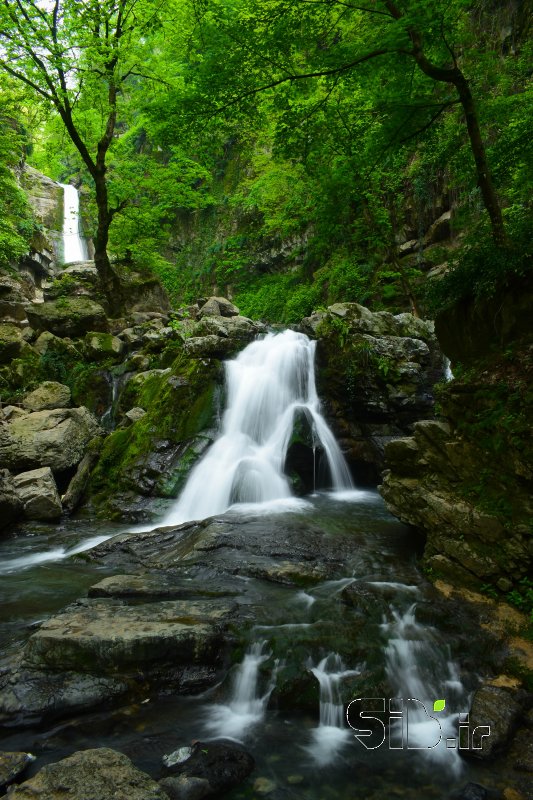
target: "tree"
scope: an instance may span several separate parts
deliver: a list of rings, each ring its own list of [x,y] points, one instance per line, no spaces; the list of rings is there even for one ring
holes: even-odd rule
[[[493,238],[498,245],[505,244],[506,236],[500,202],[492,180],[477,110],[469,80],[461,65],[469,43],[467,25],[469,4],[464,0],[397,0],[369,0],[360,3],[349,0],[243,0],[240,6],[240,15],[236,15],[234,6],[215,0],[210,3],[198,3],[205,24],[212,30],[224,31],[233,45],[216,75],[207,50],[198,69],[211,74],[220,97],[220,112],[234,105],[249,102],[256,94],[286,84],[319,79],[328,81],[328,97],[340,85],[349,83],[354,72],[371,82],[377,72],[383,90],[392,77],[401,76],[405,95],[413,95],[413,86],[422,91],[422,98],[413,98],[412,109],[425,110],[425,119],[417,133],[428,128],[444,110],[455,104],[462,106],[478,186],[490,220]],[[412,63],[423,81],[414,79]],[[444,86],[446,93],[442,95],[439,86]],[[373,91],[379,90],[375,81]]]
[[[104,293],[110,298],[119,293],[119,282],[111,266],[107,250],[110,224],[126,204],[127,198],[111,198],[107,177],[109,154],[115,141],[123,131],[120,122],[124,91],[130,81],[147,78],[140,64],[139,51],[144,36],[157,25],[160,4],[154,0],[64,0],[43,3],[38,0],[3,0],[0,6],[0,69],[32,89],[57,111],[71,140],[79,153],[93,181],[97,208],[97,228],[94,238],[95,252],[94,259]],[[88,124],[87,117],[88,109],[93,110]]]

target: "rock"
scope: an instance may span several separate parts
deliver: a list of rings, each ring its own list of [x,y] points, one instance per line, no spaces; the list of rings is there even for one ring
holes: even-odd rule
[[[168,797],[160,786],[147,775],[136,768],[128,758],[123,754],[107,748],[98,748],[78,752],[58,762],[44,766],[34,777],[15,788],[9,797],[18,800],[55,800],[66,795],[71,800],[111,800],[167,800]]]
[[[214,741],[204,742],[194,742],[192,755],[184,762],[173,766],[169,770],[170,776],[176,781],[173,785],[179,791],[186,788],[189,779],[206,781],[212,794],[223,793],[228,791],[243,782],[253,770],[255,765],[254,759],[241,745],[229,740],[220,739]],[[180,798],[190,797],[188,794],[177,794],[169,796]],[[168,778],[164,780],[166,787]],[[208,795],[197,795],[203,797]],[[179,776],[177,781],[175,776]]]
[[[239,315],[239,310],[235,305],[225,298],[222,297],[212,296],[201,306],[199,313],[199,317],[212,316],[217,316],[230,317]]]
[[[264,777],[258,777],[254,782],[253,786],[254,790],[259,794],[264,795],[268,795],[275,791],[276,787],[276,783],[272,780],[268,778]]]
[[[1,415],[5,421],[9,421],[14,419],[18,417],[25,416],[28,412],[21,408],[17,406],[8,405],[1,409]]]
[[[18,519],[22,512],[23,505],[14,485],[13,478],[8,470],[4,469],[0,469],[0,530]]]
[[[90,331],[97,332],[106,332],[108,327],[105,311],[101,305],[85,297],[62,297],[53,302],[46,302],[28,309],[28,319],[32,327],[37,331],[48,331],[59,337],[79,337]]]
[[[430,227],[426,233],[423,242],[425,246],[441,242],[450,238],[451,234],[451,211],[448,210],[443,213]]]
[[[24,664],[33,669],[62,670],[81,670],[98,674],[114,673],[118,669],[146,669],[150,666],[160,668],[162,664],[171,664],[176,667],[197,664],[215,664],[222,656],[221,635],[231,610],[232,605],[207,601],[165,601],[128,606],[116,600],[94,599],[70,607],[62,613],[45,621],[36,633],[31,636],[24,649]]]
[[[228,339],[224,339],[216,335],[209,335],[200,337],[192,337],[186,340],[183,345],[183,349],[186,355],[193,358],[223,358],[233,352],[234,348],[234,344]]]
[[[21,473],[13,477],[13,482],[18,496],[22,503],[24,516],[28,519],[40,520],[57,519],[62,515],[62,507],[53,475],[49,466],[30,471]]]
[[[170,754],[163,756],[163,762],[166,767],[171,767],[177,764],[180,764],[184,762],[189,759],[193,752],[193,747],[181,747],[174,751]]]
[[[102,439],[99,438],[91,441],[87,451],[80,462],[75,473],[68,486],[67,490],[62,498],[62,504],[65,511],[71,513],[77,508],[81,501],[89,481],[92,471],[98,460],[102,445]]]
[[[4,322],[0,324],[0,363],[8,363],[14,359],[20,357],[23,353],[29,349],[29,345],[25,341],[19,327],[11,323]]]
[[[74,714],[106,704],[108,709],[113,700],[124,695],[129,688],[127,683],[116,677],[97,676],[69,671],[58,672],[33,670],[28,670],[16,665],[10,670],[4,670],[0,677],[0,723],[21,726],[31,726],[67,714]]]
[[[489,794],[486,788],[479,784],[470,782],[453,795],[453,800],[488,800]]]
[[[69,387],[63,384],[53,381],[46,381],[38,386],[36,389],[25,396],[22,403],[23,407],[28,410],[33,412],[61,408],[68,408],[71,404],[71,392]]]
[[[36,759],[34,756],[25,752],[10,752],[0,751],[0,791],[11,783],[24,772],[29,764]]]
[[[108,333],[88,332],[85,337],[85,351],[89,360],[100,361],[109,360],[118,361],[124,352],[124,342],[119,338]]]
[[[88,444],[92,439],[100,434],[100,429],[95,419],[85,407],[70,409],[61,409],[33,412],[22,417],[18,417],[0,427],[0,461],[12,470],[27,470],[45,466],[49,466],[54,473],[63,471],[77,465],[81,460]]]
[[[70,339],[64,339],[54,335],[48,331],[44,331],[37,339],[34,345],[34,349],[39,355],[52,354],[68,359],[76,361],[80,361],[82,358],[81,354],[72,343]]]
[[[468,751],[469,755],[483,760],[492,758],[507,745],[521,715],[522,708],[517,691],[488,684],[483,686],[475,692],[469,716],[469,723],[470,739]],[[480,740],[481,734],[489,734]]]
[[[171,800],[201,800],[206,797],[213,797],[211,785],[207,779],[184,775],[177,777],[168,777],[161,780],[159,784],[163,789]]]
[[[121,423],[120,427],[127,427],[133,424],[144,417],[147,411],[139,407],[134,407],[125,413]]]

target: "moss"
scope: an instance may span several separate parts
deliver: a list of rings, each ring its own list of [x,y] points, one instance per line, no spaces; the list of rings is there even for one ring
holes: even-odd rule
[[[151,474],[153,486],[149,491],[161,497],[175,496],[202,449],[199,445],[198,435],[211,426],[214,419],[217,382],[220,376],[220,362],[188,359],[181,354],[173,364],[170,372],[152,374],[133,392],[126,393],[127,399],[145,409],[147,413],[129,428],[116,430],[105,441],[101,456],[90,482],[89,492],[94,506],[106,512],[115,493],[133,491],[142,494],[149,490],[139,485],[138,474],[146,469],[151,470],[150,461],[161,445],[177,452],[177,462],[168,464],[160,476]]]

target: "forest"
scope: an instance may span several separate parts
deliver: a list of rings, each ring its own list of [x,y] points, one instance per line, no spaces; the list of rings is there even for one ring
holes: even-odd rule
[[[48,800],[261,800],[530,800],[533,770],[533,372],[531,235],[533,118],[531,0],[0,0],[0,797]]]

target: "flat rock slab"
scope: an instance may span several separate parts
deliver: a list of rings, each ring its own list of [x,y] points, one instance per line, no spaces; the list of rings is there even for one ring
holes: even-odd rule
[[[22,752],[8,752],[0,751],[0,789],[4,788],[16,778],[23,773],[27,766],[34,760],[34,756],[28,753]]]
[[[158,574],[125,574],[107,577],[91,587],[88,592],[89,597],[93,598],[104,597],[129,599],[127,598],[162,599],[190,598],[194,596],[213,597],[221,597],[236,596],[241,593],[228,585],[211,581],[208,583],[199,581],[185,580],[180,576],[173,579],[169,576]]]
[[[218,659],[223,630],[232,610],[231,605],[218,602],[196,601],[168,601],[128,606],[117,600],[97,599],[82,602],[69,607],[66,611],[44,622],[38,631],[29,639],[24,652],[25,665],[32,668],[60,670],[76,669],[82,672],[103,673],[151,664],[171,663],[181,665],[215,663]]]
[[[125,755],[107,748],[99,748],[75,753],[59,762],[45,766],[32,778],[19,786],[9,796],[17,800],[61,800],[67,796],[70,800],[140,800],[168,800],[168,796],[159,785],[146,774],[137,769]]]

